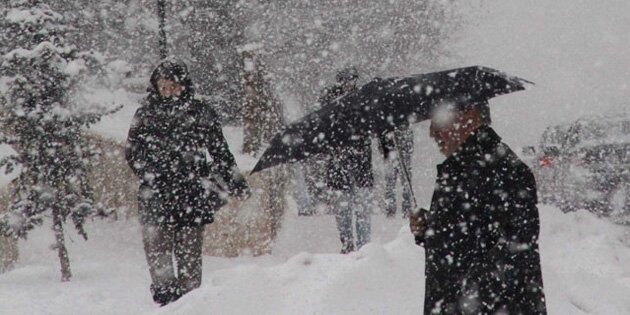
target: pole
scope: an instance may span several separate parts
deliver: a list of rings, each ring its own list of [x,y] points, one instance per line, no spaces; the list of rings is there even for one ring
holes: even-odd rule
[[[159,26],[159,50],[161,59],[165,59],[167,56],[167,44],[165,28],[165,13],[166,15],[165,6],[165,0],[157,0],[157,10]]]
[[[418,207],[417,201],[414,194],[412,185],[409,173],[404,161],[402,157],[402,150],[398,143],[397,138],[395,135],[393,136],[394,144],[398,153],[398,160],[403,173],[405,178],[405,181],[407,185],[410,194],[411,194],[413,201],[414,205],[414,209]]]

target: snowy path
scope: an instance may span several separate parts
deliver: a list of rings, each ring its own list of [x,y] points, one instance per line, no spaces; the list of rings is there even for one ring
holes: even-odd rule
[[[17,268],[0,276],[0,314],[321,314],[420,314],[424,291],[423,268],[423,251],[414,245],[402,219],[387,220],[382,216],[374,216],[374,243],[351,255],[336,255],[339,246],[332,216],[302,217],[287,215],[273,255],[258,258],[246,257],[232,259],[205,257],[203,286],[167,308],[158,308],[152,303],[148,291],[149,279],[141,247],[139,229],[133,221],[90,225],[91,238],[87,243],[74,236],[69,248],[73,266],[74,277],[70,283],[60,283],[55,253],[47,248],[47,228],[41,228],[32,234],[28,241],[20,243],[21,255]],[[602,221],[585,212],[565,214],[552,207],[542,206],[541,210],[542,224],[541,242],[544,278],[550,314],[630,314],[630,249],[625,228]]]

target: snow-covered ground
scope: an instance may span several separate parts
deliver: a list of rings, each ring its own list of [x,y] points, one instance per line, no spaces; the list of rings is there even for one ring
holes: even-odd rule
[[[298,217],[295,202],[291,201],[271,256],[232,258],[204,257],[203,286],[173,304],[161,309],[152,302],[148,289],[150,281],[142,247],[139,227],[136,221],[96,221],[88,225],[89,241],[85,242],[69,228],[67,242],[73,270],[72,282],[61,283],[56,252],[50,249],[53,238],[49,223],[33,231],[28,240],[19,242],[20,256],[16,268],[0,276],[0,314],[274,314],[418,314],[422,311],[424,292],[424,251],[414,243],[403,218],[387,219],[381,215],[373,215],[373,243],[350,255],[338,255],[340,246],[333,216]],[[541,205],[541,247],[544,280],[550,314],[630,314],[630,230],[598,218],[585,211],[566,214],[551,206]],[[417,150],[413,161],[415,191],[422,206],[429,199],[434,175],[433,166],[440,160],[427,135],[425,123],[415,126]],[[123,141],[135,107],[134,100],[111,94],[108,98],[128,105],[111,119],[103,121],[93,129],[99,133]],[[233,152],[239,152],[242,135],[239,128],[225,127],[224,131]],[[241,170],[251,169],[256,160],[242,155],[236,155]],[[376,159],[377,180],[381,170]]]
[[[299,217],[292,211],[285,216],[282,230],[275,245],[273,254],[268,256],[230,258],[204,257],[204,271],[202,287],[163,309],[154,305],[148,292],[149,276],[143,253],[138,225],[134,222],[94,222],[88,227],[91,239],[86,242],[70,232],[69,251],[71,256],[74,276],[71,282],[63,283],[59,281],[58,261],[54,251],[50,250],[51,231],[45,227],[33,232],[28,240],[20,242],[21,257],[16,268],[0,276],[0,314],[297,314],[421,314],[424,291],[424,250],[414,245],[402,218],[387,219],[379,215],[374,216],[374,242],[349,255],[336,254],[339,246],[332,216]],[[585,211],[565,214],[555,208],[542,205],[540,209],[541,219],[541,251],[545,286],[550,314],[630,314],[630,237],[626,228],[606,222]]]
[[[286,214],[272,256],[232,258],[204,257],[203,285],[174,304],[159,309],[152,301],[149,292],[149,277],[138,224],[134,221],[96,221],[87,226],[90,240],[85,242],[70,229],[67,243],[73,270],[72,282],[61,283],[56,252],[50,249],[53,238],[49,223],[33,231],[28,240],[19,242],[20,257],[15,269],[0,275],[0,314],[274,314],[421,314],[424,293],[424,250],[414,245],[403,218],[388,219],[376,214],[373,221],[373,243],[350,255],[338,255],[339,245],[333,216],[297,217],[294,204]],[[487,11],[477,23],[467,29],[458,48],[463,65],[479,64],[494,67],[536,82],[536,88],[493,100],[494,126],[513,148],[535,143],[546,125],[570,121],[588,114],[627,109],[630,30],[627,20],[630,4],[627,0],[577,0],[488,0]],[[551,206],[541,205],[541,254],[549,314],[630,314],[630,229],[603,220],[586,211],[565,214]],[[431,193],[435,164],[440,160],[428,136],[426,123],[415,125],[418,152],[414,156],[414,186],[421,205],[425,205]],[[101,91],[94,95],[101,103],[126,106],[119,112],[91,128],[100,134],[123,141],[139,98],[119,91]],[[237,152],[241,136],[237,129],[225,128],[232,151]],[[238,163],[242,170],[251,169],[256,160],[238,155]],[[0,187],[12,178],[0,176]],[[7,147],[0,147],[0,156],[8,153]]]

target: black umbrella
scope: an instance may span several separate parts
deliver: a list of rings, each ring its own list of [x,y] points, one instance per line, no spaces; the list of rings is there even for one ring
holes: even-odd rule
[[[376,78],[359,89],[327,104],[286,127],[283,131],[275,135],[253,170],[252,173],[283,163],[299,161],[316,154],[329,152],[332,148],[345,146],[348,142],[358,137],[387,133],[399,126],[428,119],[433,109],[444,101],[452,101],[456,104],[470,103],[525,89],[525,84],[531,82],[486,67],[475,66],[431,73],[385,79]]]

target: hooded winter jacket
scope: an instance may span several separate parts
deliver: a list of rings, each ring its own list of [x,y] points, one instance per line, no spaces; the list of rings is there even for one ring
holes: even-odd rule
[[[211,223],[216,210],[226,203],[225,199],[226,195],[242,195],[248,193],[248,185],[238,171],[234,158],[229,149],[216,114],[208,104],[194,97],[194,91],[185,64],[166,60],[156,68],[151,77],[151,88],[145,102],[136,112],[128,136],[126,151],[126,158],[130,167],[140,179],[139,202],[140,219],[143,224],[164,224],[194,226]],[[178,98],[163,98],[157,91],[157,80],[161,78],[166,78],[183,85],[185,89]]]

